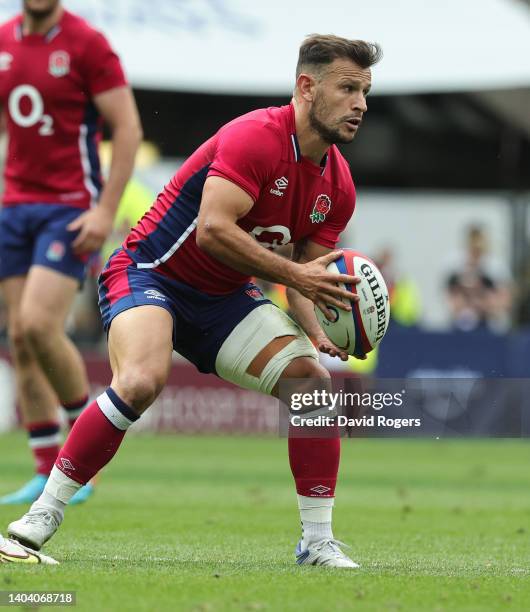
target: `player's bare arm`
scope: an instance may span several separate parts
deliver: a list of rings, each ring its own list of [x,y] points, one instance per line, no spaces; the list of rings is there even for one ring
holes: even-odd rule
[[[142,138],[142,129],[136,105],[131,89],[125,86],[112,89],[95,96],[94,102],[99,112],[110,127],[112,132],[112,158],[109,176],[97,207],[82,214],[73,222],[67,228],[73,231],[79,231],[79,235],[72,244],[76,253],[84,253],[96,251],[101,247],[111,230],[118,205],[124,190],[133,170],[136,152]]]
[[[342,361],[347,361],[349,357],[347,353],[338,349],[327,337],[318,322],[314,312],[314,307],[313,303],[294,288],[287,287],[287,297],[290,309],[293,316],[312,340],[316,343],[319,350],[333,357],[338,356]],[[302,264],[306,263],[327,255],[333,251],[307,239],[295,243],[292,255],[293,261]],[[331,316],[324,303],[319,305],[323,312],[327,312]],[[356,300],[356,295],[351,297]]]
[[[207,179],[204,186],[197,226],[197,243],[200,248],[217,259],[243,273],[286,285],[295,289],[312,302],[318,305],[326,315],[325,303],[331,304],[344,310],[352,309],[339,298],[351,299],[353,294],[336,286],[337,281],[353,284],[357,282],[356,277],[345,275],[338,276],[328,273],[325,267],[340,256],[340,252],[328,252],[321,257],[302,263],[288,260],[259,245],[253,238],[237,225],[237,221],[248,214],[253,205],[253,200],[245,191],[230,181],[214,176]]]

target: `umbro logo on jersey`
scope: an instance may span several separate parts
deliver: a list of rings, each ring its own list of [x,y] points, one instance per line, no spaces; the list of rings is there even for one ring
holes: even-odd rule
[[[13,60],[13,56],[9,53],[7,52],[4,52],[0,53],[0,71],[6,71],[10,69],[12,60]]]
[[[62,466],[65,471],[75,471],[75,467],[74,466],[69,459],[68,459],[61,457],[60,459]]]
[[[162,301],[166,301],[166,297],[164,295],[159,292],[155,290],[147,290],[143,293],[149,298],[147,299],[152,299]]]
[[[281,177],[275,180],[276,189],[272,188],[270,191],[271,194],[279,196],[283,196],[283,191],[287,188],[288,184],[288,179],[284,176]]]

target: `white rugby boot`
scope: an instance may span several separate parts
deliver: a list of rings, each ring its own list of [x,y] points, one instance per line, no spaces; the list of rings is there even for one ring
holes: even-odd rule
[[[0,535],[0,563],[39,564],[58,565],[59,563],[54,559],[39,552],[33,550],[19,543],[9,539],[7,539]]]
[[[342,568],[355,569],[360,567],[357,563],[353,562],[340,548],[340,546],[348,546],[343,543],[334,539],[324,539],[314,543],[309,544],[308,548],[304,550],[301,549],[302,540],[299,541],[295,551],[296,559],[296,563],[300,565],[304,565],[323,566],[333,568]]]
[[[34,504],[29,511],[20,519],[9,524],[8,529],[8,535],[13,539],[28,547],[37,551],[52,537],[57,530],[63,519],[62,514],[55,509],[45,506]]]

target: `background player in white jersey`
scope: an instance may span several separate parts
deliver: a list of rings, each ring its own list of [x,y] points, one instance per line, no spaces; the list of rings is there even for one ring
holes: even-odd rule
[[[254,111],[227,124],[191,155],[113,256],[100,277],[100,305],[109,340],[109,353],[113,374],[111,386],[80,415],[60,453],[41,497],[24,517],[8,526],[9,535],[38,549],[53,535],[63,519],[64,508],[73,494],[115,455],[128,427],[152,404],[168,378],[173,348],[204,372],[211,372],[242,387],[278,396],[281,382],[292,382],[297,390],[306,390],[316,380],[327,386],[330,374],[318,363],[318,355],[308,336],[313,336],[322,351],[348,358],[325,338],[313,312],[315,303],[332,319],[326,304],[348,310],[352,308],[340,299],[353,299],[352,293],[337,286],[336,282],[357,283],[356,277],[330,274],[325,267],[341,254],[333,250],[355,207],[355,191],[348,165],[334,144],[352,142],[367,109],[366,99],[371,83],[371,66],[378,61],[381,52],[375,44],[316,34],[304,41],[300,49],[295,93],[291,105]],[[358,567],[344,554],[332,532],[331,521],[341,442],[334,427],[329,431],[307,430],[289,437],[289,459],[295,481],[303,533],[296,550],[296,563],[342,568]],[[251,275],[289,286],[290,303],[299,325],[269,302],[251,282]],[[281,257],[272,250],[294,241],[294,262]]]
[[[18,401],[36,463],[36,476],[18,491],[0,499],[0,503],[28,503],[40,495],[60,447],[58,405],[65,407],[71,425],[87,403],[89,390],[82,356],[64,333],[64,323],[75,294],[83,280],[88,255],[99,249],[111,229],[116,208],[133,167],[135,153],[141,137],[141,129],[135,103],[118,59],[103,36],[80,18],[66,11],[59,0],[24,0],[22,13],[0,27],[0,48],[2,55],[0,74],[0,101],[6,116],[8,147],[0,224],[0,287],[7,305],[10,346],[17,379]],[[103,118],[111,128],[114,153],[108,183],[102,186],[97,148]],[[81,491],[74,501],[81,501],[91,492],[90,485]]]

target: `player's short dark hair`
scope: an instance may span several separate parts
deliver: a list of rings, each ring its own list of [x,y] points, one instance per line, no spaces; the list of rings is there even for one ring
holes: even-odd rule
[[[300,48],[298,61],[296,69],[296,78],[309,66],[318,69],[332,63],[336,59],[348,59],[360,66],[362,69],[366,69],[379,62],[382,57],[382,50],[378,44],[359,40],[352,40],[332,35],[326,35],[312,34],[305,38]]]

